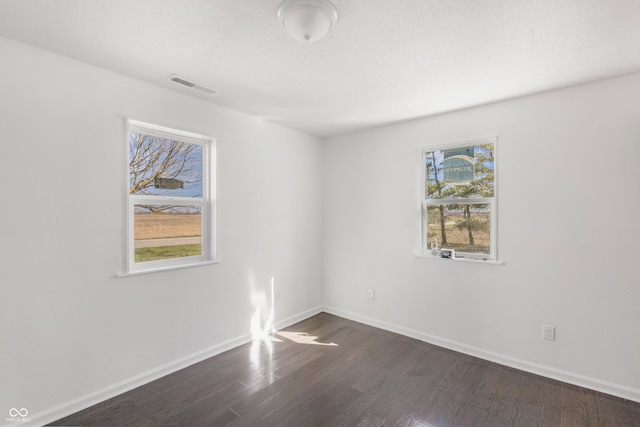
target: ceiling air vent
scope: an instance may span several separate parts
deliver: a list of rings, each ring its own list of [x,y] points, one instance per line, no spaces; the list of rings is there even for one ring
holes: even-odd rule
[[[215,91],[209,88],[200,85],[183,78],[176,75],[169,76],[169,80],[181,85],[200,91],[207,94],[212,95],[216,93]]]

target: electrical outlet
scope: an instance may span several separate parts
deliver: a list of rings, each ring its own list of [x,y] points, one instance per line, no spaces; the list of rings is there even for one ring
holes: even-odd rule
[[[374,291],[373,289],[369,289],[368,291],[367,289],[367,295],[368,299],[374,299]]]
[[[555,326],[549,325],[543,325],[543,338],[546,340],[555,341]]]

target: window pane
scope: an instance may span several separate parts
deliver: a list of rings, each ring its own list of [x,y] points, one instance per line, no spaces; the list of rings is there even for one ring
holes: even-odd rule
[[[202,255],[202,206],[142,205],[134,205],[134,246],[136,263],[157,260]]]
[[[483,254],[490,254],[490,204],[447,204],[443,205],[427,205],[427,247],[430,248],[434,238],[442,248],[454,249],[458,252],[465,252]]]
[[[425,152],[425,199],[458,198],[494,197],[494,144],[480,144],[450,149],[429,151]]]
[[[129,142],[130,194],[143,195],[154,195],[184,197],[202,197],[202,145],[130,131],[129,136]]]

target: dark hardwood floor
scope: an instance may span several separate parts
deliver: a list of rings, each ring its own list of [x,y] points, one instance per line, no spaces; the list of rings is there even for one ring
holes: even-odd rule
[[[325,313],[322,313],[285,329],[268,341],[255,341],[201,362],[50,424],[52,425],[175,426],[431,426],[640,426],[640,404],[499,365]]]

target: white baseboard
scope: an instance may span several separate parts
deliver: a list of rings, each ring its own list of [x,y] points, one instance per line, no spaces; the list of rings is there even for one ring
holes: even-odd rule
[[[183,357],[117,383],[108,386],[41,412],[30,416],[31,422],[25,423],[15,423],[11,425],[44,425],[82,410],[123,393],[204,360],[252,341],[252,334],[246,334]],[[299,322],[323,311],[323,307],[319,306],[275,322],[276,329],[280,329]]]
[[[320,313],[325,311],[323,306],[318,306],[298,314],[287,318],[280,321],[276,321],[275,326],[276,329],[281,329],[289,326],[299,322]]]
[[[332,307],[325,306],[323,311],[334,315],[396,333],[445,348],[469,355],[531,373],[601,392],[634,401],[640,402],[640,389],[633,388],[562,370],[499,354],[475,347],[423,333],[415,330],[377,320],[372,318]]]

